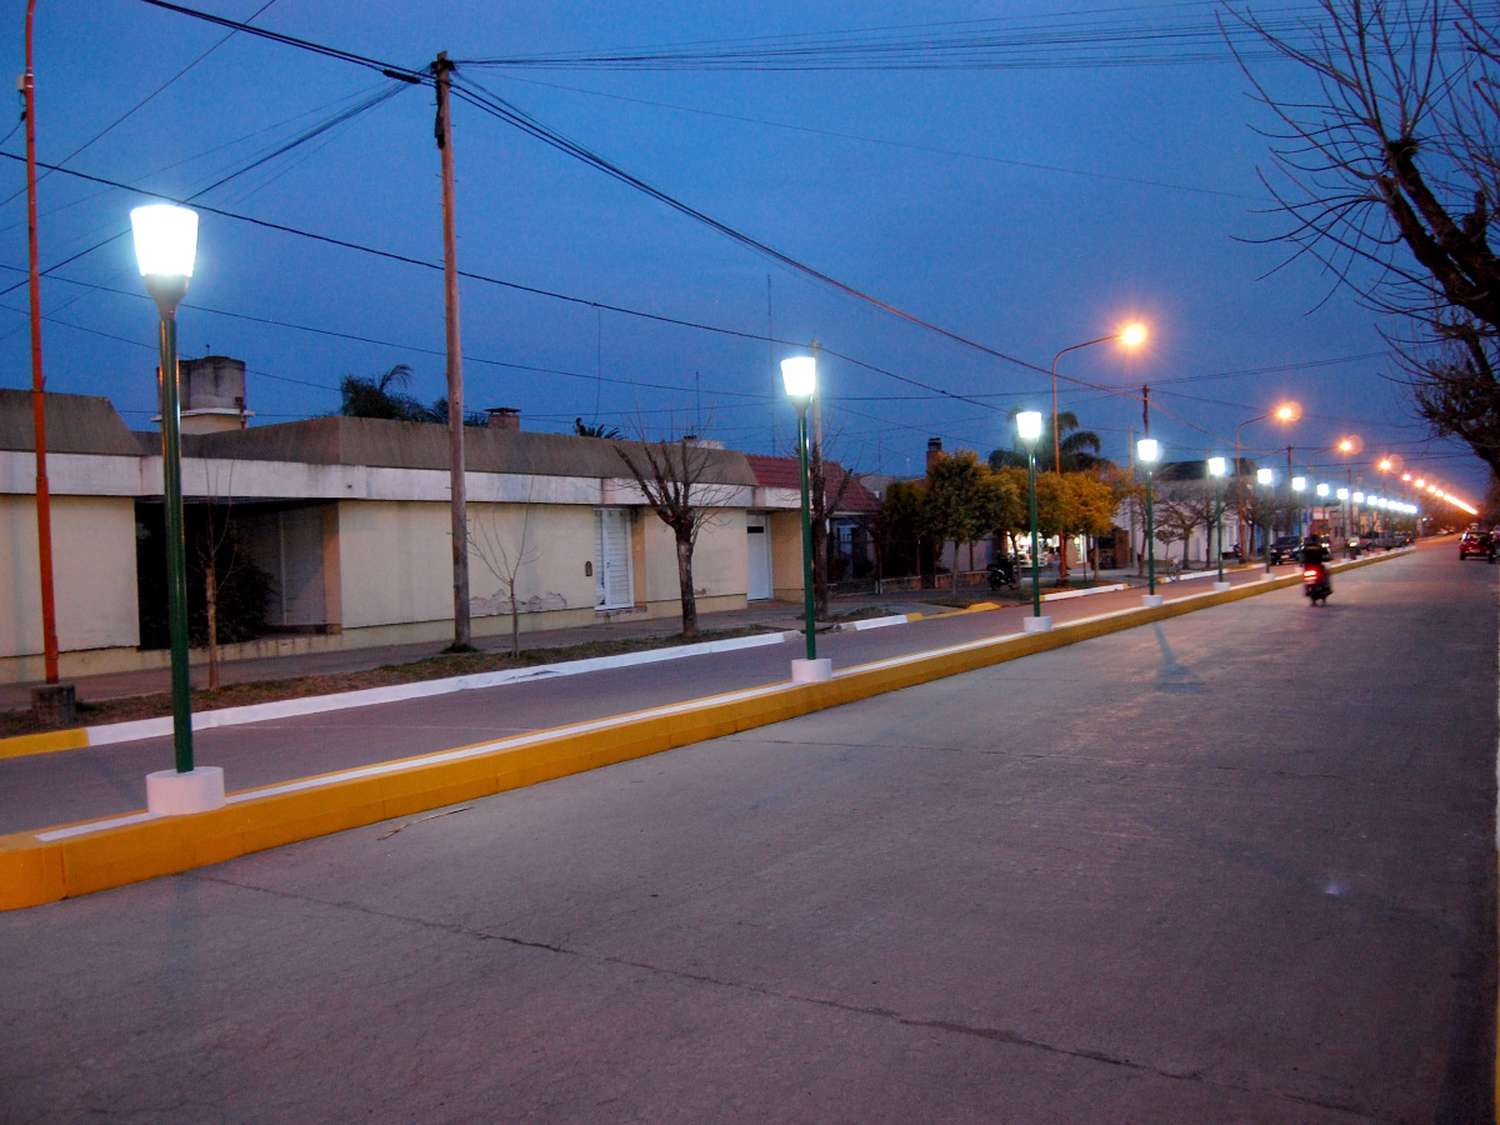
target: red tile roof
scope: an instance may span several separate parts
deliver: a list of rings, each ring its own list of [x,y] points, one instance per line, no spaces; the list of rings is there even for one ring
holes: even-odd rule
[[[843,483],[846,475],[845,470],[835,462],[825,462],[825,475],[827,490],[830,496],[840,496],[835,514],[863,514],[879,511],[880,501],[854,476],[848,475],[847,485]],[[768,488],[800,490],[800,468],[798,458],[745,454],[759,485]]]

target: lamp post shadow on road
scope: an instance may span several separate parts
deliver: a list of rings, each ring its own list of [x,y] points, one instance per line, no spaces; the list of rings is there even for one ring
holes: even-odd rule
[[[148,811],[155,815],[173,815],[211,810],[225,804],[222,768],[196,766],[194,760],[190,685],[186,555],[181,476],[179,376],[177,357],[176,310],[187,290],[196,259],[198,214],[186,208],[158,203],[133,209],[131,218],[137,261],[147,289],[158,306],[160,355],[159,387],[162,446],[162,465],[175,769],[150,773],[146,780]]]
[[[798,413],[798,445],[800,473],[804,611],[806,658],[792,660],[792,680],[799,683],[826,682],[832,679],[831,659],[817,657],[814,587],[813,548],[811,522],[809,467],[808,410],[816,390],[816,359],[812,356],[793,356],[781,362],[785,390]]]

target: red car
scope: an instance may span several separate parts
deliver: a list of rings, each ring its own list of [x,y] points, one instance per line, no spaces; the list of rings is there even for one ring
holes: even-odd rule
[[[1461,538],[1459,548],[1459,555],[1460,561],[1474,555],[1483,557],[1493,562],[1495,558],[1495,542],[1491,532],[1475,529],[1471,529],[1464,532]]]

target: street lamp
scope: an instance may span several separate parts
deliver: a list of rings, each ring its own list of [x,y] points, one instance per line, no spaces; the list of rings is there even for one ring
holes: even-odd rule
[[[831,659],[817,659],[813,574],[813,549],[810,506],[809,457],[807,413],[816,389],[816,359],[811,356],[795,356],[781,361],[785,389],[798,413],[798,445],[800,469],[806,659],[792,661],[792,677],[794,682],[818,682],[831,680]]]
[[[1154,557],[1154,466],[1160,458],[1160,443],[1155,439],[1147,437],[1139,440],[1136,447],[1137,458],[1146,468],[1146,539],[1148,570],[1148,594],[1143,597],[1143,605],[1148,607],[1161,606],[1163,599],[1156,592]]]
[[[1148,331],[1144,325],[1138,322],[1129,324],[1118,332],[1066,347],[1055,354],[1051,367],[1052,427],[1054,443],[1054,473],[1061,474],[1059,415],[1057,381],[1057,365],[1062,356],[1071,352],[1113,340],[1117,340],[1128,348],[1138,347],[1147,339]],[[1067,536],[1062,536],[1059,545],[1059,571],[1060,579],[1067,574]]]
[[[1027,450],[1030,524],[1033,615],[1023,623],[1023,629],[1028,632],[1040,632],[1050,629],[1050,617],[1044,617],[1041,613],[1041,598],[1039,584],[1039,548],[1036,485],[1036,445],[1042,433],[1043,418],[1039,412],[1027,411],[1016,414],[1017,434]]]
[[[160,354],[159,403],[161,421],[163,489],[165,512],[167,581],[175,770],[152,773],[147,778],[148,810],[164,815],[208,810],[224,804],[223,773],[218,767],[195,767],[193,753],[187,608],[187,577],[180,455],[179,381],[175,312],[186,292],[195,263],[198,222],[197,213],[175,205],[154,204],[130,211],[137,261],[147,289],[158,305]]]
[[[1131,323],[1118,332],[1066,347],[1059,351],[1054,358],[1051,368],[1052,412],[1054,447],[1054,472],[1060,473],[1060,435],[1058,425],[1057,365],[1062,356],[1070,352],[1114,340],[1118,340],[1128,348],[1138,347],[1146,340],[1148,333],[1147,329],[1142,323]]]
[[[1227,472],[1226,458],[1219,456],[1209,457],[1207,463],[1209,475],[1213,478],[1215,487],[1215,523],[1217,538],[1218,573],[1215,590],[1221,592],[1228,589],[1229,585],[1224,578],[1223,560],[1222,491],[1222,481]]]
[[[1267,499],[1264,505],[1264,512],[1263,547],[1265,562],[1265,573],[1268,578],[1271,574],[1270,549],[1271,527],[1271,500],[1274,496],[1274,491],[1268,491]],[[1274,489],[1274,472],[1269,468],[1259,468],[1257,472],[1257,481],[1260,485],[1267,486],[1268,490]]]

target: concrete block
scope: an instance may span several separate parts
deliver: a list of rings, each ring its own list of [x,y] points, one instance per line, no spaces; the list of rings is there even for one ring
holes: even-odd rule
[[[182,774],[174,770],[158,771],[147,775],[146,781],[148,810],[155,816],[172,816],[209,811],[223,806],[226,801],[222,768],[201,766]]]

